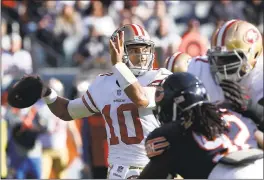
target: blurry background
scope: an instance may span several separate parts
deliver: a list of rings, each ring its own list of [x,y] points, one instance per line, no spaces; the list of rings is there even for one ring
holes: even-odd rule
[[[263,35],[263,18],[264,2],[260,0],[232,1],[228,0],[204,1],[145,1],[141,0],[125,1],[102,0],[80,1],[55,1],[23,0],[19,1],[1,0],[1,7],[1,118],[1,123],[6,131],[1,129],[2,137],[6,137],[6,141],[2,142],[4,147],[3,151],[8,153],[1,156],[8,156],[3,163],[2,177],[10,177],[25,178],[41,174],[41,177],[72,178],[91,178],[93,167],[105,167],[107,163],[105,161],[106,157],[97,161],[95,159],[108,151],[104,141],[101,145],[94,145],[96,139],[105,140],[104,123],[101,119],[95,124],[88,119],[78,120],[68,125],[58,123],[54,125],[56,117],[52,116],[49,111],[39,111],[44,106],[41,101],[24,113],[8,106],[6,102],[7,90],[14,80],[26,73],[39,73],[44,80],[63,93],[67,97],[71,99],[82,95],[96,75],[110,71],[111,64],[108,46],[109,38],[115,29],[124,24],[135,23],[146,28],[156,45],[156,59],[155,66],[161,67],[167,57],[179,50],[188,53],[192,56],[203,55],[210,46],[210,39],[213,31],[225,21],[232,19],[239,19],[246,20],[256,25]],[[22,147],[25,152],[23,155],[16,153],[25,139],[17,137],[17,133],[13,133],[16,129],[18,124],[27,130],[33,127],[36,138],[34,142],[34,147]],[[35,166],[39,167],[33,172],[26,169],[21,172],[17,171],[22,163],[27,163],[21,156],[34,160]],[[63,137],[63,142],[59,148],[46,142],[56,142]],[[34,113],[31,119],[31,125],[27,125],[29,111]],[[65,148],[70,150],[64,153],[63,157],[59,157],[58,152]],[[100,146],[102,153],[95,154],[96,150],[90,147]],[[99,135],[93,135],[94,128],[98,128]],[[90,117],[97,119],[101,117]]]

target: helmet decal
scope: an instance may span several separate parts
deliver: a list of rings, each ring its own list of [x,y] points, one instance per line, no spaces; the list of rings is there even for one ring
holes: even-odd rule
[[[239,20],[231,20],[229,21],[222,26],[219,31],[216,38],[217,38],[216,45],[219,46],[224,46],[225,42],[225,38],[227,30],[235,23]]]
[[[249,29],[246,33],[244,37],[244,40],[246,43],[253,44],[259,39],[259,35],[257,31],[254,29]]]

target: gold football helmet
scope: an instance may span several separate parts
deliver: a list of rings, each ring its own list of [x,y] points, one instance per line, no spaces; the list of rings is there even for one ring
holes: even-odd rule
[[[176,52],[171,56],[166,59],[164,66],[165,68],[174,73],[175,72],[187,72],[188,66],[190,61],[192,57],[189,54],[181,52]]]
[[[117,33],[124,31],[124,52],[123,61],[128,67],[132,72],[134,75],[139,76],[143,75],[143,74],[151,69],[152,69],[154,60],[154,52],[155,48],[154,46],[154,42],[150,40],[150,37],[148,33],[144,28],[139,25],[135,24],[127,24],[119,28],[112,34],[111,38],[113,41],[117,37]],[[147,57],[147,61],[146,65],[142,66],[134,66],[132,62],[131,62],[129,58],[128,47],[130,45],[146,45],[150,47],[150,51],[141,53],[133,53],[133,55],[140,56],[141,59],[143,55]]]
[[[239,20],[231,20],[226,22],[218,29],[214,32],[211,41],[211,49],[208,50],[207,55],[208,55],[212,73],[214,74],[218,82],[224,79],[228,79],[236,81],[240,80],[250,72],[254,67],[257,61],[262,54],[263,49],[262,38],[261,34],[257,28],[253,25],[245,21]]]

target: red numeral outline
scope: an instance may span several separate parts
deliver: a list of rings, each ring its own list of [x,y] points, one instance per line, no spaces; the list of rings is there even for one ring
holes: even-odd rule
[[[122,104],[117,108],[117,112],[118,122],[120,129],[121,141],[126,144],[128,145],[133,144],[139,144],[144,139],[144,135],[142,125],[139,118],[139,114],[138,109],[133,103],[128,103],[130,104]],[[110,116],[110,111],[111,105],[107,105],[103,108],[102,112],[109,127],[110,132],[111,136],[110,141],[110,145],[114,145],[119,144],[119,142],[118,138],[115,133],[111,117]],[[135,129],[136,136],[134,137],[128,137],[128,133],[126,123],[125,125],[125,120],[124,111],[130,111],[131,113]]]
[[[219,148],[227,148],[227,151],[222,153],[217,153],[213,159],[213,162],[216,162],[226,154],[236,151],[240,149],[247,149],[249,148],[249,144],[247,144],[248,138],[249,140],[250,135],[249,131],[246,125],[238,118],[234,115],[227,114],[223,116],[223,119],[227,121],[229,127],[230,127],[232,123],[239,128],[239,131],[234,138],[235,139],[231,139],[225,134],[222,135],[222,136],[211,141],[209,140],[204,136],[197,135],[194,131],[193,134],[194,139],[198,144],[201,149],[208,150],[215,150]]]

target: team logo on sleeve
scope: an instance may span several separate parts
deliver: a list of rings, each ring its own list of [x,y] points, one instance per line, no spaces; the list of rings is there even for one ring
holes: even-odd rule
[[[158,138],[151,139],[146,142],[145,146],[147,154],[147,155],[149,158],[160,155],[161,154],[169,147],[169,143],[166,139],[165,137],[156,137]]]

